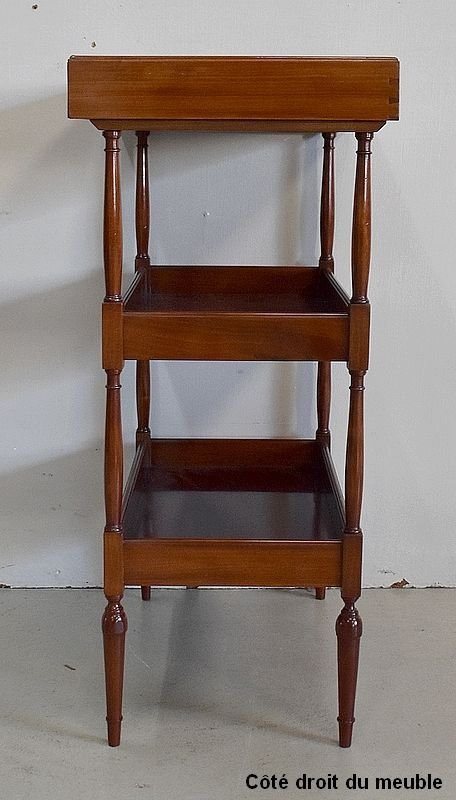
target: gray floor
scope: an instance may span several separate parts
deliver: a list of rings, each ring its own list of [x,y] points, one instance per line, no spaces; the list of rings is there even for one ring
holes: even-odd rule
[[[330,591],[325,602],[316,602],[308,592],[293,590],[161,590],[155,590],[150,604],[141,602],[138,591],[127,591],[125,605],[129,619],[123,737],[120,749],[109,749],[105,743],[103,683],[99,623],[103,602],[101,591],[57,590],[4,590],[0,591],[1,643],[1,796],[12,800],[128,798],[193,798],[197,800],[254,797],[422,797],[452,799],[456,798],[456,702],[455,679],[456,647],[456,590],[367,590],[359,605],[364,623],[354,742],[350,750],[339,750],[336,741],[336,672],[334,622],[341,604],[337,591]],[[443,779],[443,786],[439,791],[375,790],[375,777],[411,777],[418,773]],[[246,788],[247,775],[288,777],[289,789],[278,791]],[[304,774],[316,778],[338,777],[338,789],[297,789],[294,781]],[[354,774],[369,781],[368,792],[345,789],[345,780]]]

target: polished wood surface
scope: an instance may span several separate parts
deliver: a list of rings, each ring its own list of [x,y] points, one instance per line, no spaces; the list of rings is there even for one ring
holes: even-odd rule
[[[361,519],[364,450],[363,415],[364,378],[368,368],[370,307],[368,299],[371,223],[371,146],[373,134],[398,115],[399,63],[390,58],[223,57],[77,57],[69,59],[69,117],[90,119],[106,139],[104,225],[105,300],[103,304],[103,365],[107,375],[105,478],[104,589],[107,601],[103,622],[109,745],[120,744],[126,615],[121,603],[125,585],[140,585],[143,600],[151,599],[150,585],[315,587],[316,597],[324,600],[326,586],[340,586],[344,605],[336,623],[339,700],[339,745],[347,748],[351,744],[362,620],[355,605],[361,591],[362,542]],[[148,151],[149,134],[159,130],[323,133],[323,155],[320,212],[320,257],[318,267],[151,267],[149,254],[150,214]],[[313,440],[150,439],[150,359],[317,361],[317,431]],[[352,290],[350,299],[334,277],[335,174],[334,147],[336,132],[355,131],[357,144],[352,234]],[[120,131],[137,131],[135,279],[122,294],[122,220],[120,186]],[[350,380],[344,499],[330,452],[331,361],[346,361]],[[120,380],[125,358],[137,361],[136,390],[137,416],[136,452],[124,491],[122,487],[122,441]]]
[[[315,267],[297,266],[284,266],[280,267],[264,266],[245,267],[239,266],[155,266],[143,273],[141,285],[137,284],[133,295],[129,298],[126,311],[217,311],[263,313],[305,313],[349,314],[348,305],[335,290],[327,275]]]
[[[151,267],[124,304],[123,325],[123,353],[125,358],[155,359],[236,360],[303,360],[316,358],[323,360],[347,360],[349,353],[349,303],[323,272],[314,267]]]
[[[131,585],[222,586],[257,587],[300,587],[317,584],[335,586],[340,585],[342,557],[341,541],[274,541],[241,540],[225,541],[205,539],[197,540],[136,539],[124,541],[125,577],[126,583]]]
[[[348,349],[348,325],[343,317],[327,318],[318,315],[311,319],[295,315],[278,316],[273,323],[261,316],[196,314],[151,315],[133,313],[124,315],[124,355],[126,359],[199,360],[262,360],[276,360],[291,361],[316,359],[340,361],[346,360]]]
[[[69,88],[69,116],[73,118],[139,120],[191,121],[242,120],[318,121],[325,120],[384,121],[398,117],[398,61],[392,58],[308,58],[304,57],[132,56],[73,56],[68,63]]]
[[[153,439],[147,465],[137,469],[134,487],[129,487],[129,497],[124,505],[123,526],[124,538],[190,539],[308,541],[341,540],[344,523],[330,478],[330,471],[335,469],[323,456],[322,448],[313,440],[240,440],[234,448],[231,440],[167,440]]]

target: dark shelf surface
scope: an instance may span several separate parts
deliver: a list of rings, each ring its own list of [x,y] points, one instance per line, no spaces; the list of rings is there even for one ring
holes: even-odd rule
[[[129,539],[180,539],[328,541],[340,540],[343,526],[340,509],[340,501],[333,489],[335,475],[329,476],[332,469],[319,444],[311,440],[151,440],[152,465],[148,466],[145,458],[134,466],[124,506],[124,538]]]
[[[331,279],[314,267],[189,267],[169,267],[148,268],[127,298],[125,312],[188,313],[269,314],[339,314],[346,315],[348,311],[347,300]]]

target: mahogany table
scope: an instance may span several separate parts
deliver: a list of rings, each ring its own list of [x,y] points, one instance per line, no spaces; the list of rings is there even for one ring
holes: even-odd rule
[[[103,622],[109,745],[120,743],[126,615],[121,603],[125,585],[141,585],[143,600],[150,599],[150,585],[291,587],[313,586],[322,600],[327,586],[340,586],[344,605],[337,620],[339,707],[339,744],[345,748],[351,744],[360,639],[363,627],[355,604],[361,593],[362,532],[360,525],[363,479],[363,391],[368,362],[370,308],[367,294],[370,257],[371,199],[371,141],[387,120],[398,119],[399,63],[391,58],[214,57],[73,57],[68,62],[69,117],[90,120],[105,138],[104,251],[106,294],[103,304],[103,366],[107,375],[105,474],[104,588],[107,601]],[[250,267],[230,266],[151,266],[148,253],[149,221],[148,138],[154,131],[322,132],[324,142],[320,215],[321,255],[317,266]],[[227,360],[289,360],[318,362],[316,435],[314,439],[163,439],[150,437],[150,363],[152,359]],[[350,298],[334,277],[334,148],[336,132],[355,132],[357,147],[352,236],[352,289]],[[137,131],[135,279],[122,293],[122,227],[120,171],[120,137],[123,130]],[[331,456],[329,427],[332,361],[345,361],[351,374],[344,499]],[[137,361],[136,397],[138,422],[135,459],[124,489],[120,378],[126,358]]]

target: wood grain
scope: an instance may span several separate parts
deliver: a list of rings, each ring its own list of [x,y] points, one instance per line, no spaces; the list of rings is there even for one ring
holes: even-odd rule
[[[316,585],[339,586],[341,582],[341,542],[306,542],[302,543],[278,542],[238,542],[154,540],[145,540],[124,541],[125,579],[127,584],[154,585],[247,586],[267,587]]]
[[[336,316],[315,315],[311,317],[289,314],[265,316],[260,315],[236,314],[161,313],[134,312],[124,314],[124,355],[125,359],[200,360],[224,361],[229,360],[297,360],[321,360],[346,361],[348,357],[348,320],[344,315]]]
[[[391,58],[226,57],[210,56],[174,57],[140,56],[73,56],[68,63],[69,102],[68,113],[71,118],[135,120],[205,120],[209,121],[242,120],[302,121],[341,120],[384,121],[398,117],[398,61]]]

